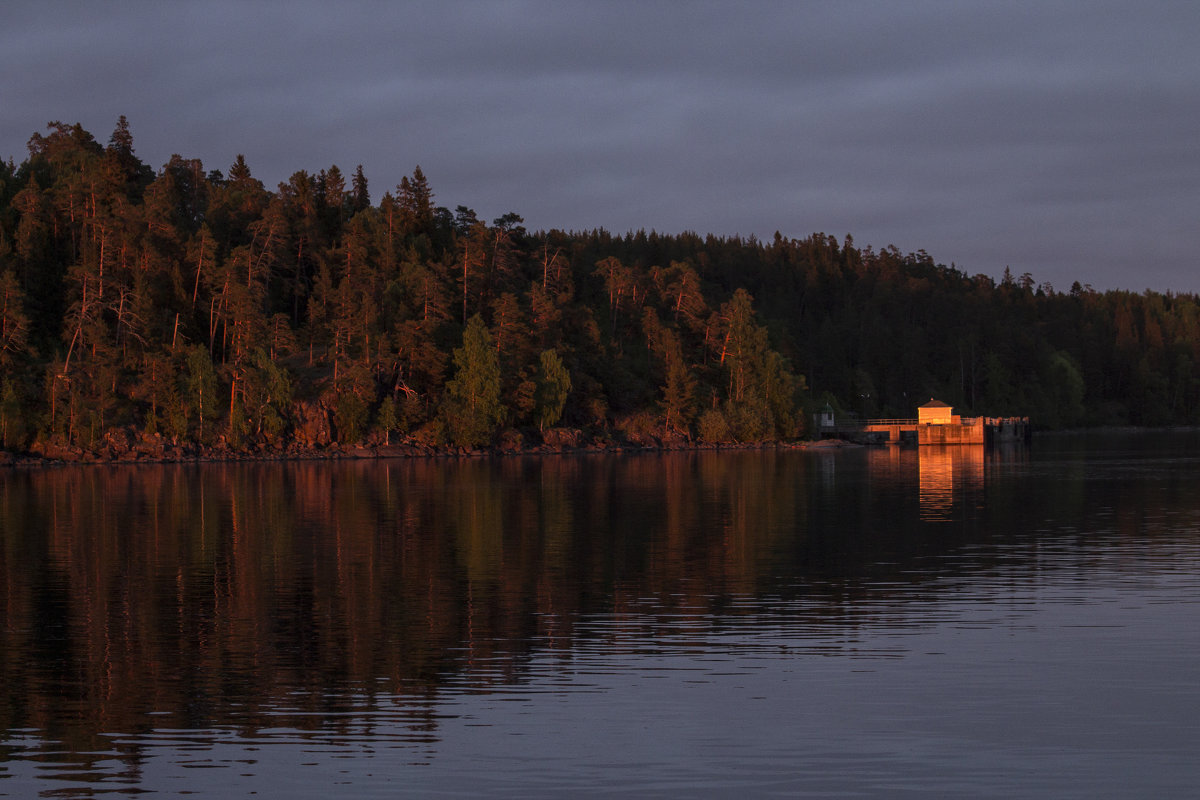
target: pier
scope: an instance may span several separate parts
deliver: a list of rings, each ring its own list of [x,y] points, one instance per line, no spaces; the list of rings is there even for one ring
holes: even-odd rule
[[[820,438],[841,438],[873,444],[958,445],[992,445],[1007,442],[1028,442],[1031,436],[1029,417],[963,417],[953,414],[952,407],[937,400],[932,399],[918,409],[918,419],[871,419],[860,421],[835,420],[831,407],[817,415],[817,430]]]

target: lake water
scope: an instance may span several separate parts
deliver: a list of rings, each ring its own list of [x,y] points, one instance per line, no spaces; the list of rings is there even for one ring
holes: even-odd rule
[[[279,464],[81,467],[0,473],[0,796],[74,798],[112,793],[204,797],[1048,797],[1184,797],[1200,787],[1200,434],[1175,433],[1046,436],[1027,448],[878,449]]]

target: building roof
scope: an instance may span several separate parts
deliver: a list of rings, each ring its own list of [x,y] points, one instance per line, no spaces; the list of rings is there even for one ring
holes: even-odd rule
[[[928,409],[943,408],[951,408],[950,405],[931,397],[930,401],[919,407],[922,408]]]

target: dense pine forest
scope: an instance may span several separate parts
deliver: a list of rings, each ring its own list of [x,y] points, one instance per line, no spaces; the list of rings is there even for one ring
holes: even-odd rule
[[[1124,424],[1152,425],[1200,423],[1200,305],[1195,295],[1093,290],[1076,282],[1065,293],[1026,274],[995,279],[935,263],[928,254],[859,246],[824,234],[770,240],[683,234],[528,231],[517,212],[487,222],[466,206],[442,207],[419,167],[374,203],[363,170],[298,171],[271,192],[240,157],[224,172],[176,155],[157,172],[139,160],[123,116],[105,146],[80,126],[55,123],[30,139],[27,160],[0,164],[0,447],[9,452],[61,455],[279,453],[395,445],[414,449],[776,442],[805,436],[811,411],[830,403],[844,416],[909,417],[933,395],[965,414],[1028,415],[1039,428]]]

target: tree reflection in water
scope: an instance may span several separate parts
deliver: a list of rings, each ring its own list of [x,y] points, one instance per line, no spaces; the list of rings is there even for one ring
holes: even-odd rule
[[[965,568],[988,569],[986,544],[1001,531],[1019,530],[1038,497],[1010,482],[983,479],[1011,456],[970,448],[890,448],[828,454],[770,451],[617,456],[54,469],[0,474],[0,600],[4,626],[0,650],[0,727],[33,732],[82,769],[92,754],[118,752],[131,766],[137,763],[138,737],[165,731],[237,730],[242,738],[268,737],[284,722],[294,736],[308,731],[364,737],[384,718],[415,746],[438,740],[439,698],[449,691],[484,692],[522,682],[534,660],[569,663],[583,640],[618,644],[722,630],[735,619],[812,636],[814,648],[854,648],[859,628],[898,620],[913,586],[949,587]],[[1087,507],[1082,474],[1055,488],[1053,503]],[[945,567],[945,555],[970,549],[976,562]]]

